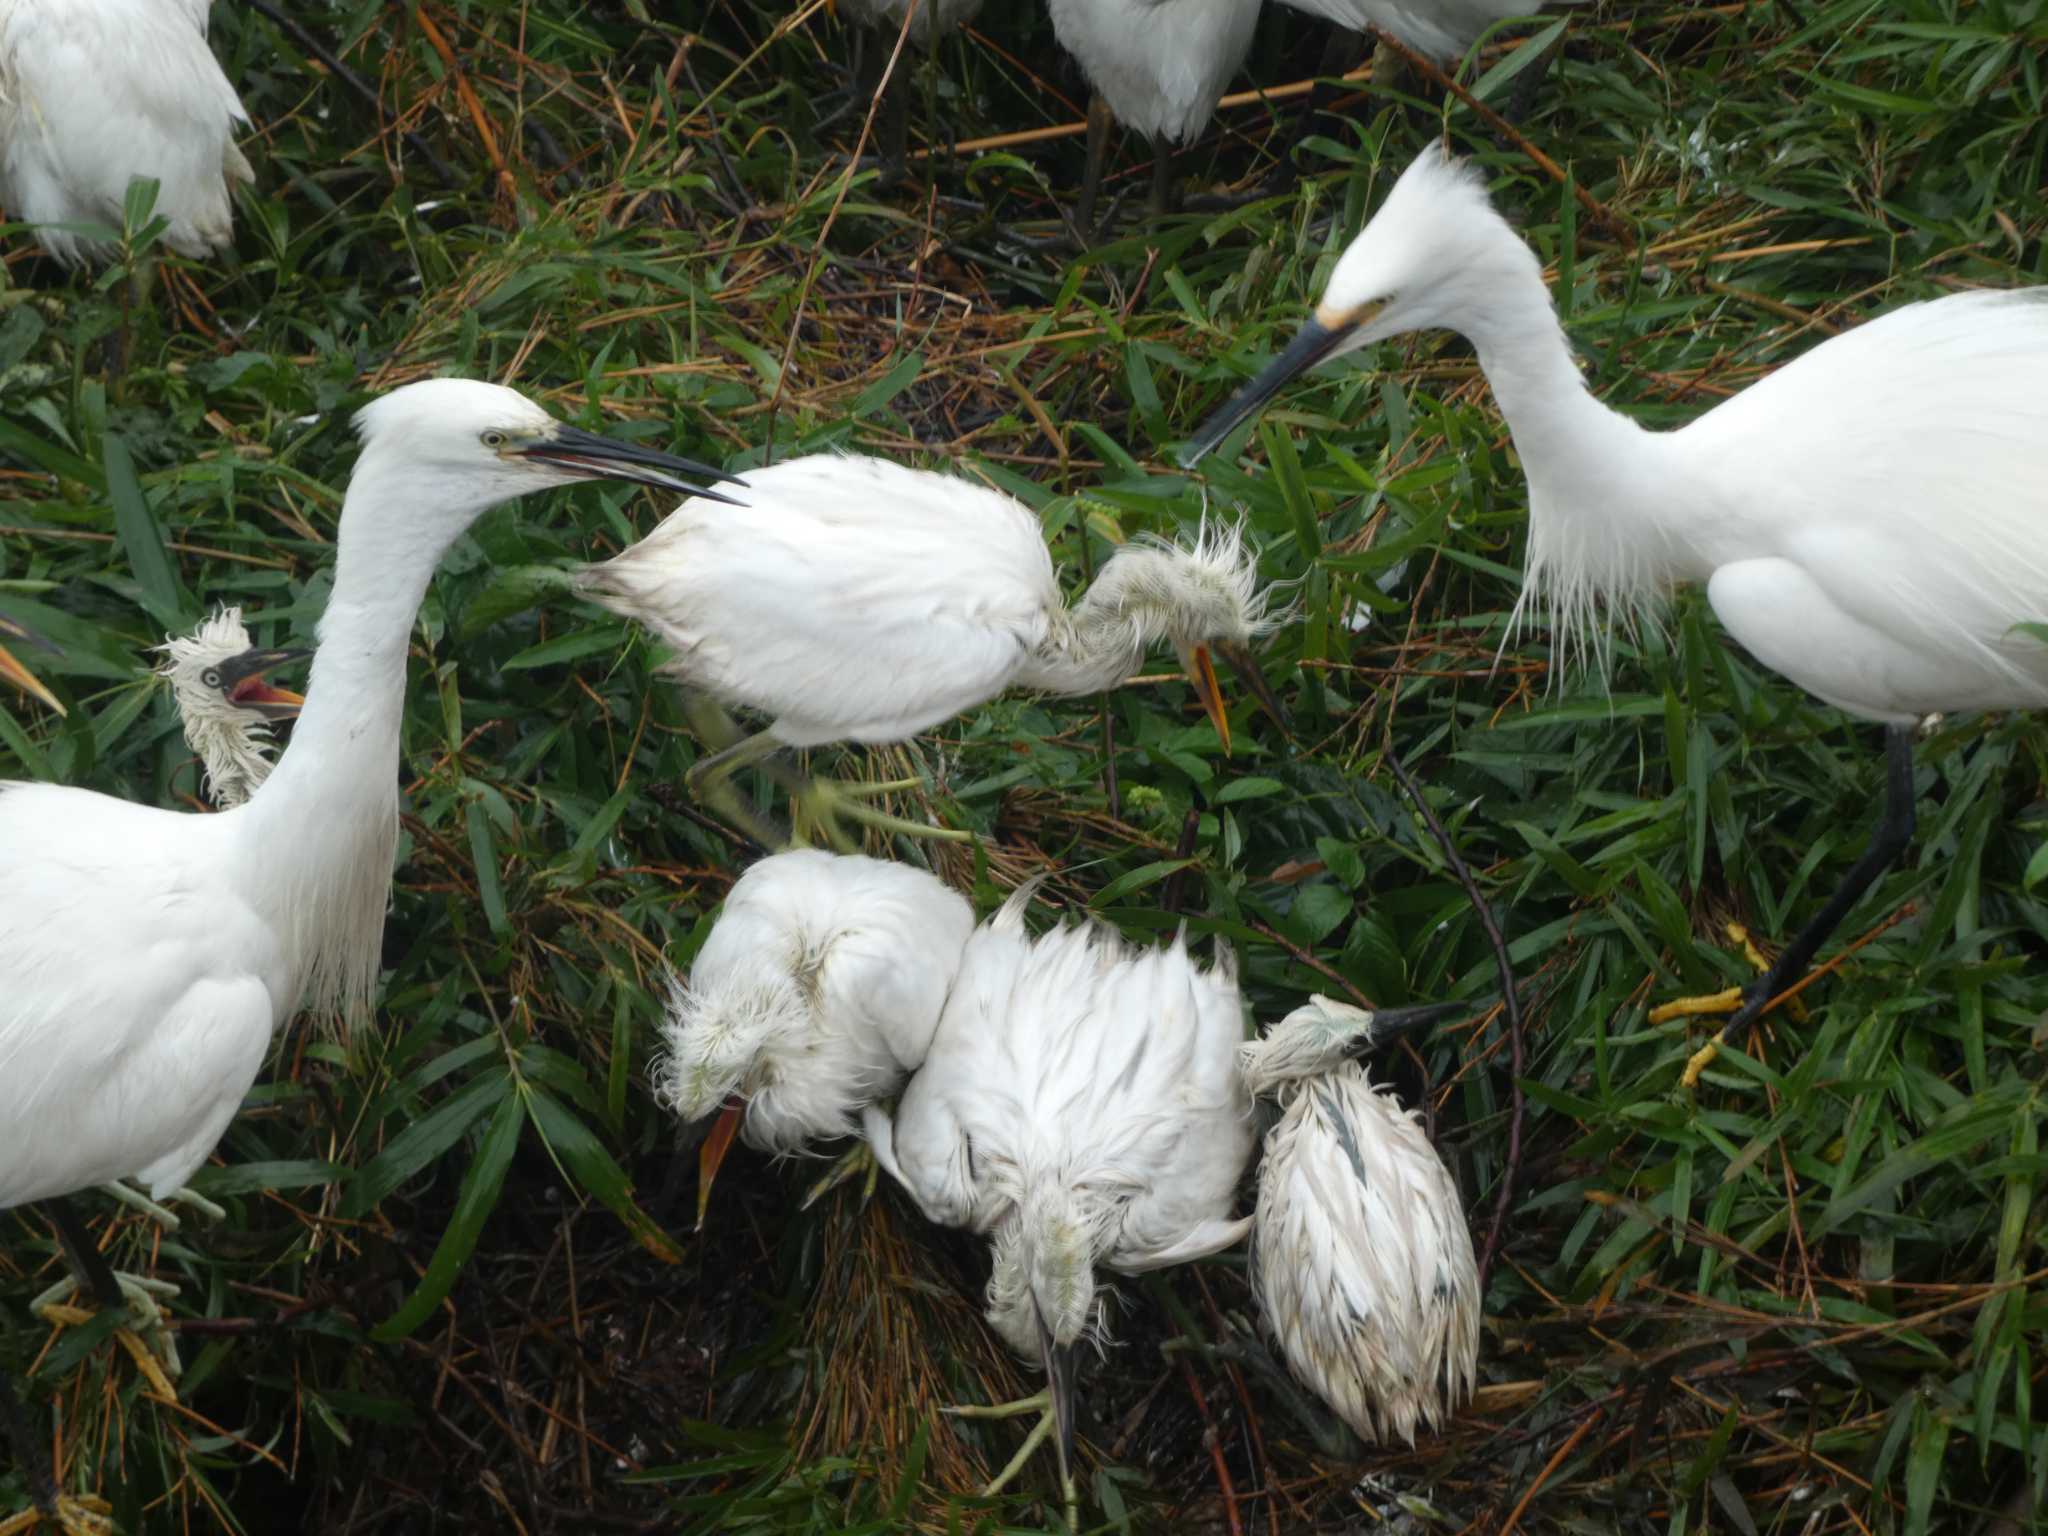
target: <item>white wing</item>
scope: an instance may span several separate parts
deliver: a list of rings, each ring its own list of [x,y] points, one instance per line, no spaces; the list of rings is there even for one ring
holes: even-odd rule
[[[165,239],[177,251],[196,258],[226,245],[232,236],[231,179],[248,179],[252,172],[231,138],[235,127],[249,119],[189,14],[160,0],[13,0],[0,11],[0,197],[10,215],[35,223],[92,222],[120,228],[127,187],[138,176],[160,181],[157,212],[171,222]],[[38,239],[59,260],[76,263],[86,254],[77,235],[44,229]]]
[[[273,934],[220,880],[218,818],[181,816],[70,788],[0,785],[0,867],[11,872],[0,893],[0,1119],[0,1208],[124,1177],[138,1177],[160,1194],[182,1183],[212,1149],[259,1069],[272,1033],[291,1001],[278,998],[288,983]]]
[[[701,499],[686,501],[647,538],[581,578],[595,600],[646,625],[677,652],[671,670],[689,684],[774,717],[777,737],[793,745],[899,741],[995,696],[1043,635],[1060,597],[1036,517],[1011,498],[951,476],[866,458],[818,454],[747,473],[734,493],[748,504],[740,509]]]

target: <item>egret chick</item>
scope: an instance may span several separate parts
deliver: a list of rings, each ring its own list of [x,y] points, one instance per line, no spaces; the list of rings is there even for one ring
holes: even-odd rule
[[[699,1184],[699,1225],[712,1185],[743,1111],[747,1144],[776,1155],[800,1152],[811,1142],[858,1133],[862,1108],[892,1093],[925,1058],[975,920],[968,902],[932,875],[907,865],[796,849],[759,860],[736,880],[686,982],[672,975],[663,1036],[667,1047],[654,1066],[656,1099],[688,1122],[700,1120],[737,1095],[704,1143]]]
[[[60,225],[94,224],[121,229],[129,183],[153,177],[159,184],[155,213],[168,221],[164,242],[187,258],[205,258],[232,242],[232,184],[253,180],[253,170],[232,139],[250,120],[206,42],[204,4],[140,0],[10,0],[0,8],[0,202],[10,216],[34,224],[42,249],[68,267],[108,257],[106,244]]]
[[[1475,1387],[1480,1303],[1478,1269],[1456,1184],[1414,1116],[1352,1060],[1317,1067],[1304,1042],[1330,1039],[1334,1005],[1319,997],[1262,1038],[1239,1047],[1240,1068],[1253,1093],[1276,1097],[1283,1113],[1264,1141],[1252,1238],[1250,1273],[1259,1308],[1292,1370],[1368,1444],[1398,1436],[1412,1446],[1418,1425],[1435,1431]],[[1363,1014],[1354,1040],[1371,1027],[1373,1015]]]
[[[396,775],[407,653],[413,622],[439,558],[484,510],[527,493],[599,477],[692,492],[713,472],[671,456],[565,427],[515,391],[467,380],[428,380],[383,395],[355,417],[363,445],[340,512],[335,574],[301,720],[275,770],[241,807],[210,816],[164,811],[74,787],[0,782],[0,977],[0,1210],[44,1200],[72,1261],[103,1308],[121,1308],[124,1288],[60,1201],[68,1193],[133,1177],[158,1198],[182,1186],[213,1149],[253,1081],[277,1028],[300,1006],[363,1024],[370,1016],[399,822]]]
[[[786,746],[899,743],[1014,686],[1067,695],[1090,694],[1125,682],[1154,642],[1169,640],[1227,751],[1231,737],[1212,658],[1234,667],[1276,719],[1279,713],[1249,648],[1271,625],[1252,554],[1235,528],[1212,523],[1182,546],[1146,540],[1119,548],[1071,610],[1064,601],[1037,516],[1016,499],[960,478],[865,457],[821,453],[742,473],[745,513],[702,498],[686,501],[643,540],[577,576],[578,588],[606,608],[643,624],[673,650],[667,669],[689,688],[770,717],[766,730],[698,761],[689,778],[694,792],[743,814],[724,786],[732,773]],[[829,828],[841,813],[895,833],[964,836],[885,816],[821,785],[798,794]]]
[[[927,1059],[906,1088],[893,1120],[873,1105],[864,1116],[876,1157],[933,1222],[987,1233],[994,1249],[986,1316],[1007,1344],[1046,1371],[1047,1391],[1023,1404],[959,1411],[986,1416],[1044,1409],[1042,1420],[989,1490],[999,1491],[1049,1433],[1056,1432],[1062,1482],[1072,1526],[1072,1399],[1077,1349],[1106,1331],[1095,1265],[1134,1274],[1216,1253],[1242,1239],[1250,1222],[1229,1216],[1236,1185],[1253,1147],[1250,1101],[1235,1062],[1244,1022],[1233,961],[1226,951],[1206,970],[1191,959],[1182,936],[1163,949],[1140,950],[1099,926],[1059,927],[1033,941],[1024,930],[1027,885],[971,938]]]
[[[1191,466],[1308,367],[1419,328],[1452,328],[1472,342],[1529,477],[1529,528],[1524,587],[1515,618],[1540,603],[1550,609],[1561,657],[1588,652],[1605,669],[1607,621],[1652,619],[1675,585],[1700,581],[1722,626],[1762,663],[1831,705],[1886,726],[1886,797],[1873,841],[1842,885],[1759,979],[1686,1011],[1734,1010],[1724,1030],[1688,1066],[1686,1082],[1800,974],[1868,887],[1909,845],[1914,825],[1913,726],[1933,713],[2048,705],[2048,648],[2018,628],[2048,614],[2048,288],[1966,292],[1903,306],[1826,341],[1673,432],[1649,431],[1592,396],[1579,373],[1534,253],[1490,204],[1479,172],[1431,145],[1399,178],[1375,216],[1341,256],[1313,316],[1281,353],[1195,436],[1180,461]]]
[[[1155,218],[1168,210],[1177,145],[1191,144],[1205,130],[1227,85],[1247,57],[1260,12],[1259,0],[1047,0],[1055,37],[1080,65],[1094,92],[1089,109],[1086,167],[1075,220],[1084,237],[1092,224],[1112,122],[1120,123],[1151,141],[1155,156],[1149,208]]]
[[[164,658],[155,671],[169,684],[187,744],[201,760],[203,792],[223,811],[246,801],[272,770],[270,725],[296,716],[305,703],[302,694],[273,686],[265,679],[268,671],[311,654],[302,650],[253,648],[238,606],[224,606],[186,637],[169,637],[158,649]]]

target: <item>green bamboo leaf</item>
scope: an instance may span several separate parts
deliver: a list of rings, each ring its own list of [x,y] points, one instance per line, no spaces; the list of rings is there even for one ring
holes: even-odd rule
[[[149,612],[164,627],[177,630],[185,625],[189,606],[173,565],[162,530],[143,493],[124,439],[111,429],[103,434],[102,449],[107,490],[114,512],[116,534]]]
[[[526,1118],[523,1103],[517,1095],[509,1095],[500,1103],[463,1178],[454,1211],[418,1288],[392,1317],[372,1331],[372,1338],[385,1343],[408,1337],[422,1325],[446,1297],[497,1202]]]
[[[357,1219],[374,1210],[386,1197],[453,1146],[474,1122],[498,1105],[513,1088],[508,1071],[502,1067],[484,1072],[423,1117],[408,1124],[380,1152],[355,1173],[341,1202],[342,1215]]]
[[[537,1089],[528,1094],[529,1109],[537,1129],[574,1182],[613,1211],[635,1240],[652,1256],[666,1263],[680,1263],[681,1253],[675,1241],[632,1199],[632,1189],[625,1173],[589,1128],[570,1110]]]

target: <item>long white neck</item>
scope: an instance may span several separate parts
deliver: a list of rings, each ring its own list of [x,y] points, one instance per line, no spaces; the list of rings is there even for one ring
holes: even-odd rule
[[[350,482],[340,520],[334,585],[319,627],[304,709],[276,768],[236,816],[245,851],[238,863],[261,910],[273,914],[290,950],[299,1003],[316,1012],[338,1013],[346,1024],[367,1019],[372,1007],[399,823],[397,775],[408,635],[434,569],[458,526],[445,517],[420,517],[422,489],[403,485],[396,469],[366,452]]]
[[[1684,538],[1683,479],[1672,470],[1669,439],[1610,409],[1590,393],[1578,368],[1537,264],[1511,226],[1500,220],[1492,227],[1503,248],[1484,264],[1485,282],[1468,284],[1453,325],[1472,342],[1512,436],[1529,485],[1529,537],[1523,590],[1515,621],[1533,604],[1548,609],[1561,649],[1585,648],[1602,657],[1608,619],[1628,625],[1658,604],[1674,583],[1708,574]]]
[[[1153,644],[1179,631],[1192,635],[1220,630],[1229,614],[1239,625],[1258,622],[1252,567],[1241,560],[1241,546],[1233,530],[1205,531],[1192,548],[1131,544],[1118,549],[1077,604],[1053,616],[1046,638],[1026,660],[1016,679],[1019,685],[1065,695],[1080,695],[1118,686],[1132,674]]]

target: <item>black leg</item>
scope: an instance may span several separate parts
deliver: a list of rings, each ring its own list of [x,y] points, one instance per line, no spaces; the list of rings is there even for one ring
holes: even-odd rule
[[[125,1313],[127,1303],[111,1267],[95,1244],[66,1197],[53,1197],[41,1202],[76,1273],[102,1309]]]
[[[1724,1044],[1737,1038],[1753,1022],[1763,1007],[1805,972],[1820,947],[1840,925],[1878,876],[1893,864],[1910,843],[1915,827],[1915,800],[1912,755],[1913,727],[1896,725],[1886,728],[1886,797],[1879,824],[1870,846],[1817,916],[1784,948],[1768,972],[1745,988],[1741,1004],[1717,1037]]]
[[[1106,100],[1098,93],[1091,97],[1087,119],[1086,158],[1083,181],[1075,208],[1075,224],[1079,239],[1085,243],[1095,238],[1093,221],[1106,159],[1110,129],[1113,121]]]
[[[1177,152],[1173,143],[1163,136],[1154,141],[1154,158],[1148,206],[1149,216],[1156,222],[1174,210],[1175,173],[1177,169]]]
[[[0,1412],[14,1457],[26,1475],[32,1500],[44,1517],[54,1523],[57,1517],[57,1489],[53,1470],[44,1451],[41,1439],[34,1431],[16,1395],[12,1379],[6,1371],[0,1369]]]

